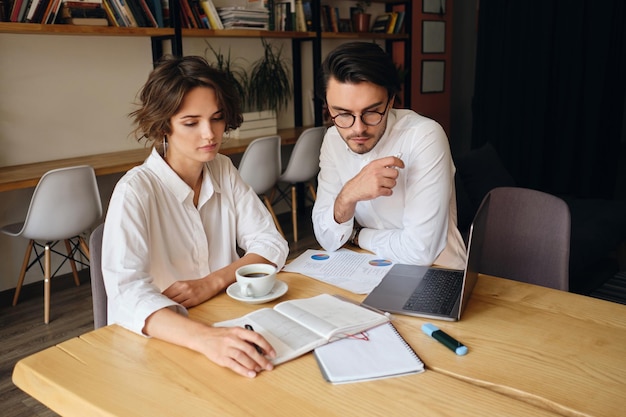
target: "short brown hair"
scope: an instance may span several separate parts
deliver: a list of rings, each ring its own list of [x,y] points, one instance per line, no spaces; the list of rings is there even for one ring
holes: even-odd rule
[[[242,123],[243,119],[241,107],[241,102],[232,83],[224,72],[209,65],[203,57],[197,56],[178,57],[166,55],[158,63],[139,93],[140,107],[129,114],[136,125],[133,134],[138,141],[144,138],[159,145],[162,141],[164,136],[171,133],[170,119],[178,110],[186,94],[196,87],[207,87],[214,90],[220,108],[223,113],[226,124],[226,131],[238,128]]]

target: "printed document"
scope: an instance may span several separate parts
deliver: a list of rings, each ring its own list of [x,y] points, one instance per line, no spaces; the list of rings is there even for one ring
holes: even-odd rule
[[[346,249],[331,252],[309,249],[303,253],[283,268],[283,271],[299,273],[358,294],[366,294],[372,291],[380,282],[392,266],[393,262],[387,259],[383,259],[371,253],[361,253]]]

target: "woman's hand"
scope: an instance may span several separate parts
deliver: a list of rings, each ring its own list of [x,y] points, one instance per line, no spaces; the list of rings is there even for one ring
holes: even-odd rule
[[[168,308],[164,308],[155,312],[149,316],[143,330],[144,334],[197,351],[218,365],[229,368],[238,374],[252,378],[259,372],[263,370],[272,370],[274,365],[269,361],[277,356],[274,348],[259,333],[239,327],[214,327],[195,321]],[[258,352],[255,345],[259,347],[262,353]]]
[[[258,372],[265,370],[269,371],[273,369],[273,365],[269,360],[277,355],[271,345],[258,333],[238,327],[223,328],[213,327],[210,332],[200,336],[200,352],[218,365],[229,368],[238,374],[252,378],[256,376]],[[259,347],[262,353],[257,352],[256,346]]]
[[[211,285],[216,282],[212,283],[209,278],[210,276],[201,279],[176,281],[169,287],[163,291],[163,295],[187,308],[193,307],[206,301],[214,296],[222,290],[221,285]]]

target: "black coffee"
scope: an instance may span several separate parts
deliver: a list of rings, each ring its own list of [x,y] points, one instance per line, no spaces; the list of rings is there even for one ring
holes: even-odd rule
[[[253,272],[251,273],[245,274],[242,276],[247,277],[264,277],[268,275],[270,275],[269,274],[261,272]]]

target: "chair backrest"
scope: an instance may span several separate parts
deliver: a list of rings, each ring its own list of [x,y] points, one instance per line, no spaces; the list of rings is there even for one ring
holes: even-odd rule
[[[243,180],[252,187],[255,192],[260,195],[264,194],[275,186],[281,170],[280,149],[280,136],[276,135],[266,137],[258,138],[252,141],[245,150],[240,162],[238,169]]]
[[[570,219],[570,213],[568,205],[558,197],[538,191],[519,187],[499,187],[493,189],[486,195],[480,210],[488,209],[486,230],[479,271],[482,273],[567,291],[569,287]]]
[[[107,325],[107,296],[104,283],[101,264],[102,244],[104,222],[95,228],[91,235],[89,240],[90,258],[90,271],[92,298],[93,305],[94,327],[96,329]]]
[[[279,180],[293,184],[308,181],[318,174],[319,170],[319,159],[322,142],[327,128],[323,126],[306,129],[299,137],[294,147],[286,167]]]
[[[91,166],[83,165],[52,170],[45,173],[41,178],[34,191],[21,235],[27,239],[53,241],[66,239],[80,234],[90,228],[102,215],[102,206],[98,187],[94,170]]]

